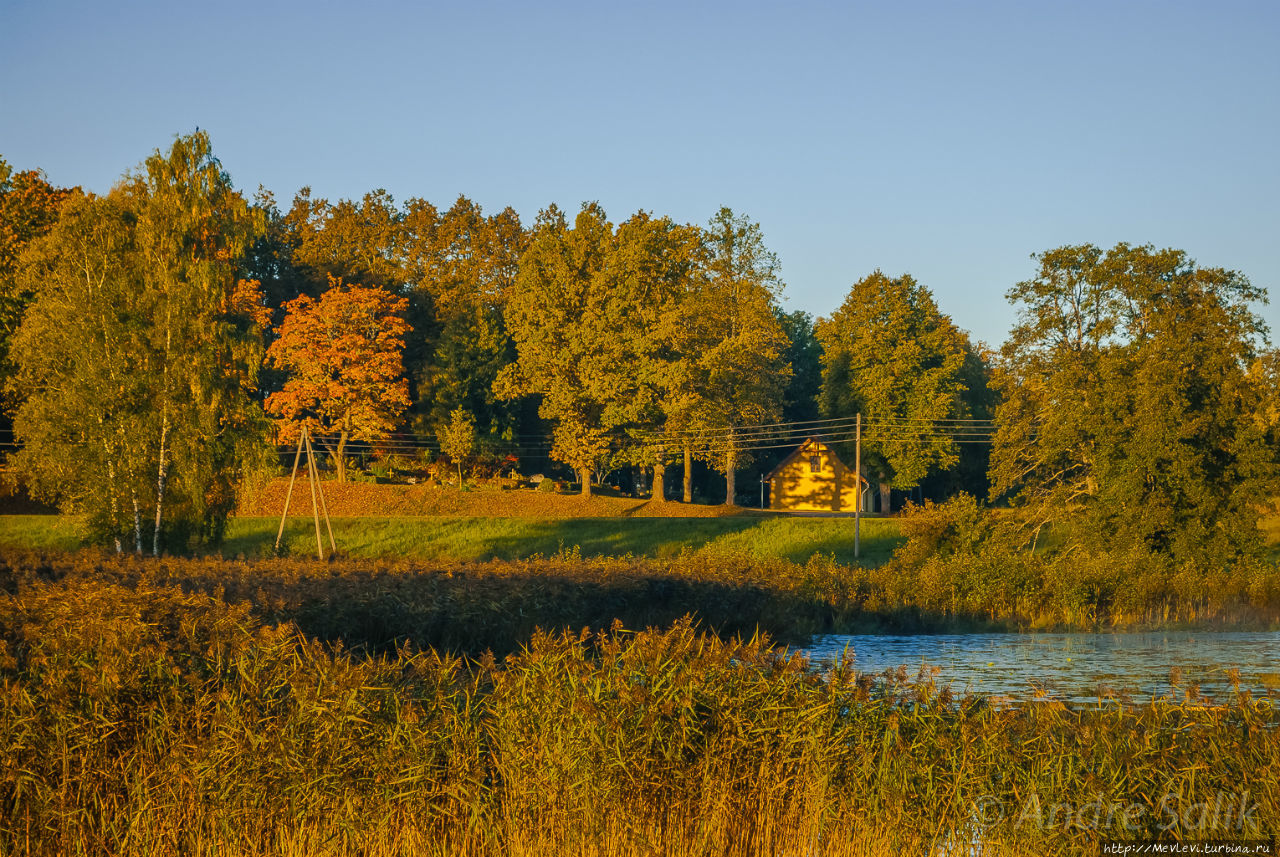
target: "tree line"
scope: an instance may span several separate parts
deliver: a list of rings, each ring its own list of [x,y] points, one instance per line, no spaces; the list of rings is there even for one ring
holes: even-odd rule
[[[95,533],[119,550],[155,551],[219,539],[242,480],[271,466],[274,443],[291,442],[304,427],[329,448],[342,479],[351,442],[375,442],[397,429],[437,440],[458,459],[477,443],[507,452],[549,434],[551,458],[572,469],[587,494],[595,471],[621,465],[649,475],[654,498],[665,498],[668,467],[678,466],[689,502],[695,460],[724,474],[728,503],[736,497],[735,475],[754,454],[741,430],[764,424],[862,415],[883,425],[926,426],[964,421],[991,426],[991,444],[963,444],[944,433],[924,431],[867,437],[863,462],[885,491],[940,481],[1035,509],[1044,524],[1069,519],[1170,552],[1214,543],[1226,552],[1256,550],[1256,513],[1275,492],[1278,365],[1253,306],[1266,295],[1235,271],[1200,267],[1183,252],[1144,246],[1066,246],[1037,255],[1037,275],[1009,291],[1020,321],[998,352],[970,341],[914,278],[874,272],[853,285],[843,305],[823,320],[783,309],[780,265],[756,223],[724,207],[699,226],[641,211],[616,224],[591,201],[571,215],[551,204],[527,227],[511,208],[489,216],[464,196],[444,211],[417,197],[398,204],[385,190],[331,203],[302,188],[285,211],[266,190],[250,200],[236,189],[201,131],[148,158],[103,196],[52,186],[35,169],[17,173],[0,160],[0,358],[18,451],[9,460],[34,493],[87,516]]]

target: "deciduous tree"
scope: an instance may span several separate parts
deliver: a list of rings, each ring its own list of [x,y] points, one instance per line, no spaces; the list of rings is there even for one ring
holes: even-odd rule
[[[609,395],[601,379],[611,371],[610,325],[606,323],[605,307],[609,298],[602,273],[608,258],[613,229],[598,203],[584,204],[571,229],[563,213],[553,206],[540,213],[521,263],[515,289],[508,303],[507,323],[518,348],[518,362],[503,369],[495,384],[495,391],[507,400],[523,395],[541,396],[540,415],[554,422],[552,456],[574,468],[579,475],[584,496],[591,496],[591,466],[609,447],[608,429],[601,420]]]
[[[521,404],[497,398],[492,389],[499,372],[516,358],[515,346],[505,327],[505,306],[517,272],[526,237],[518,216],[510,208],[487,218],[477,204],[461,196],[434,226],[431,243],[419,247],[409,259],[417,292],[427,297],[434,320],[429,330],[419,331],[423,356],[417,368],[417,401],[422,420],[430,426],[448,420],[452,411],[463,407],[475,416],[479,431],[489,440],[514,440],[521,418]]]
[[[135,550],[144,550],[144,516],[152,517],[150,550],[158,554],[167,534],[171,544],[182,547],[193,530],[209,541],[217,540],[235,500],[235,488],[246,467],[261,456],[265,420],[252,397],[262,357],[262,307],[257,285],[239,278],[241,260],[261,226],[214,157],[206,134],[179,137],[167,154],[157,152],[106,197],[73,200],[49,236],[37,241],[24,259],[21,281],[36,296],[16,337],[14,353],[20,368],[19,391],[25,398],[14,424],[24,446],[16,462],[40,494],[88,515],[95,533],[115,540],[118,549],[131,528]]]
[[[766,248],[760,226],[727,208],[721,208],[704,229],[703,272],[683,302],[684,337],[679,349],[684,358],[668,399],[668,426],[686,440],[685,471],[685,501],[691,501],[690,457],[694,453],[720,470],[726,476],[726,504],[735,503],[736,469],[746,458],[736,437],[736,427],[778,420],[791,370],[784,357],[788,342],[777,314],[776,299],[782,288],[777,257]]]
[[[470,413],[462,409],[455,409],[450,416],[450,422],[439,427],[437,431],[437,437],[443,452],[457,466],[459,490],[464,486],[462,469],[463,462],[474,453],[476,444],[476,428],[474,418]]]
[[[1277,490],[1276,455],[1265,415],[1271,389],[1260,353],[1266,327],[1250,307],[1265,295],[1238,272],[1199,266],[1180,250],[1121,244],[1105,252],[1091,245],[1065,246],[1040,254],[1037,277],[1014,286],[1008,298],[1020,308],[1019,322],[1002,351],[995,380],[1004,399],[996,411],[998,433],[992,459],[992,484],[997,491],[1013,493],[1062,525],[1063,538],[1091,544],[1113,540],[1204,567],[1259,550],[1258,512]]]
[[[660,482],[664,444],[650,441],[660,437],[676,365],[683,359],[677,347],[684,337],[678,313],[701,247],[698,230],[641,212],[614,228],[597,204],[585,204],[572,229],[556,209],[543,212],[521,264],[517,285],[508,304],[509,326],[518,347],[518,362],[505,371],[499,386],[507,396],[534,394],[542,396],[541,415],[555,422],[553,455],[577,469],[585,492],[589,494],[592,468],[609,452],[643,466],[654,464]]]
[[[889,488],[912,488],[932,472],[949,469],[960,460],[954,439],[934,431],[934,421],[969,418],[964,379],[966,359],[972,350],[965,335],[938,308],[929,291],[908,275],[891,279],[878,270],[854,284],[842,307],[815,328],[823,349],[822,411],[826,417],[851,417],[860,412],[873,428],[863,437],[862,452],[868,471],[877,474],[882,494],[882,509],[889,510]]]
[[[403,316],[409,302],[382,289],[344,283],[334,277],[318,300],[304,295],[286,305],[287,314],[266,354],[270,364],[289,373],[282,390],[267,397],[266,410],[278,418],[280,438],[286,441],[296,438],[304,425],[330,451],[340,481],[346,481],[345,452],[348,440],[375,440],[392,431],[409,402],[402,353],[409,327]]]
[[[34,297],[29,288],[21,285],[18,278],[19,258],[23,250],[35,239],[47,234],[57,221],[62,206],[68,199],[81,194],[80,188],[57,188],[49,183],[42,172],[34,170],[16,172],[0,157],[0,384],[12,375],[13,369],[8,360],[10,344],[24,311]]]

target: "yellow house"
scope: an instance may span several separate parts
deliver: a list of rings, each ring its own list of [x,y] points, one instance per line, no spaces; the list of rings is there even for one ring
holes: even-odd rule
[[[767,475],[770,488],[770,509],[804,511],[855,512],[859,493],[855,486],[855,473],[843,463],[830,446],[816,438],[810,438],[794,451]],[[862,484],[864,498],[868,483],[863,477]]]

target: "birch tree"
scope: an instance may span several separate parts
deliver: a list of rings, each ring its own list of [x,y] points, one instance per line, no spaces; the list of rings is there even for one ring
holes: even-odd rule
[[[179,137],[167,153],[156,152],[105,197],[72,201],[52,232],[24,254],[21,279],[36,297],[15,337],[18,393],[26,399],[14,424],[24,448],[16,461],[42,496],[88,515],[98,535],[158,555],[165,544],[182,548],[193,534],[207,541],[219,540],[246,462],[261,461],[264,421],[253,396],[261,360],[265,312],[257,284],[239,278],[240,262],[261,226],[212,153],[207,134]]]

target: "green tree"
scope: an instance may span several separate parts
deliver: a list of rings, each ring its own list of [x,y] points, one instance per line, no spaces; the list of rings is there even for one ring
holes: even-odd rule
[[[705,254],[703,234],[698,228],[640,212],[618,226],[604,274],[609,333],[603,339],[612,354],[601,377],[611,394],[602,418],[611,427],[620,431],[624,441],[611,465],[630,464],[652,472],[652,497],[660,501],[665,498],[665,470],[674,447],[667,434],[668,414],[681,392],[680,384],[691,357],[683,348],[687,343],[686,315],[690,298],[698,291]]]
[[[505,396],[541,395],[541,415],[555,422],[553,456],[576,469],[589,495],[591,474],[604,459],[654,467],[658,482],[665,460],[661,435],[678,339],[683,336],[676,311],[700,251],[699,231],[641,212],[614,228],[598,204],[585,204],[571,230],[562,214],[553,208],[541,214],[530,246],[522,258],[517,285],[508,304],[508,324],[518,348],[518,362],[504,371],[498,386]]]
[[[115,542],[118,551],[131,528],[136,552],[144,550],[144,516],[154,516],[150,550],[157,555],[165,542],[181,547],[193,532],[209,542],[219,540],[246,465],[262,459],[265,422],[253,396],[262,355],[263,308],[257,284],[238,277],[245,252],[261,227],[213,154],[206,134],[179,137],[168,153],[157,152],[106,197],[70,201],[56,226],[25,253],[20,284],[36,296],[14,340],[18,391],[25,398],[14,423],[24,447],[14,461],[38,494],[87,515],[95,533]]]
[[[703,274],[691,281],[692,287],[682,303],[684,334],[678,350],[684,356],[670,385],[667,426],[684,440],[685,464],[684,501],[691,501],[691,458],[696,455],[721,471],[726,477],[726,504],[735,504],[737,467],[747,460],[737,435],[738,427],[778,420],[791,370],[784,357],[788,341],[777,313],[776,299],[782,288],[777,257],[767,249],[759,225],[723,206],[704,229]]]
[[[813,318],[809,313],[797,310],[788,313],[778,308],[775,312],[788,343],[783,357],[792,368],[792,373],[783,394],[782,417],[783,422],[800,422],[817,420],[820,416],[820,397],[822,381],[822,346],[816,336]]]
[[[1020,310],[1019,322],[1002,351],[994,380],[1003,398],[996,411],[998,433],[992,456],[991,480],[996,491],[1012,493],[1041,510],[1044,520],[1056,520],[1067,543],[1143,545],[1156,554],[1205,567],[1261,550],[1257,514],[1278,487],[1274,438],[1265,415],[1273,391],[1261,352],[1266,327],[1250,307],[1265,295],[1237,271],[1199,267],[1180,250],[1120,244],[1105,253],[1092,245],[1064,246],[1035,256],[1040,266],[1036,278],[1015,285],[1008,297]]]
[[[437,437],[443,452],[456,465],[458,472],[458,484],[460,491],[464,486],[462,468],[463,462],[474,453],[476,445],[476,427],[474,417],[468,412],[462,409],[457,409],[452,412],[449,423],[441,425],[437,431]]]
[[[610,447],[609,432],[602,419],[611,392],[605,379],[611,372],[610,328],[605,310],[609,298],[603,273],[609,253],[613,229],[598,203],[584,204],[571,229],[563,213],[553,206],[539,214],[529,246],[521,261],[516,287],[508,303],[507,322],[518,349],[518,361],[504,368],[495,383],[495,391],[506,400],[529,394],[541,396],[539,414],[554,422],[552,456],[573,468],[580,476],[583,496],[590,496],[592,466]]]
[[[521,422],[522,404],[499,399],[492,390],[501,368],[515,361],[515,346],[506,329],[505,312],[507,297],[513,287],[526,235],[515,212],[509,209],[487,218],[478,205],[461,196],[434,225],[430,243],[419,243],[409,262],[417,293],[427,296],[433,317],[429,328],[421,332],[423,357],[416,366],[418,410],[428,426],[445,422],[454,409],[463,408],[475,415],[480,431],[489,439],[513,440]]]
[[[332,204],[324,198],[312,198],[310,187],[304,187],[295,196],[290,210],[284,217],[286,240],[291,246],[292,263],[309,283],[308,294],[315,295],[328,288],[328,276],[399,293],[406,280],[403,262],[404,217],[391,195],[382,188],[369,192],[358,202],[344,199]]]
[[[955,467],[960,455],[954,439],[937,433],[931,426],[936,421],[968,418],[965,378],[966,359],[973,353],[966,337],[938,308],[928,289],[907,275],[891,279],[878,270],[854,284],[841,308],[817,325],[816,332],[823,349],[822,411],[827,418],[852,417],[860,412],[869,423],[862,447],[866,470],[877,475],[882,495],[882,509],[889,510],[889,488],[913,488],[930,473]]]

